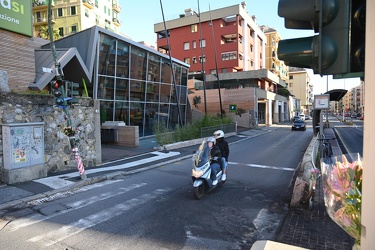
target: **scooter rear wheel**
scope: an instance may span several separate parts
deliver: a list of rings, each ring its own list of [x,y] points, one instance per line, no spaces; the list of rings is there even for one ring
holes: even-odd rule
[[[204,193],[204,187],[205,186],[201,185],[197,187],[194,187],[194,195],[197,200],[199,200],[203,197]]]

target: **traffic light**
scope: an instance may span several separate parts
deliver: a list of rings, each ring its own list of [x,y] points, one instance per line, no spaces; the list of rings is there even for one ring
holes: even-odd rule
[[[79,83],[72,82],[68,81],[65,81],[66,97],[65,99],[67,100],[68,104],[74,104],[78,103],[78,99],[77,98],[79,95]]]
[[[353,0],[351,8],[351,47],[350,54],[351,62],[350,60],[351,73],[360,72],[364,72],[365,56],[365,32],[366,10],[366,0],[359,0],[355,1]]]
[[[55,98],[55,102],[57,106],[63,106],[64,104],[64,97],[62,87],[63,89],[63,80],[55,80],[50,82],[51,86],[52,94]]]
[[[285,18],[285,28],[296,29],[312,29],[319,34],[314,36],[294,39],[280,40],[278,48],[278,55],[279,59],[284,61],[289,66],[312,68],[315,74],[326,75],[341,75],[351,73],[352,62],[351,49],[351,44],[355,38],[351,38],[352,19],[352,5],[357,5],[357,0],[318,0],[314,1],[298,0],[280,0],[278,7],[278,15]]]

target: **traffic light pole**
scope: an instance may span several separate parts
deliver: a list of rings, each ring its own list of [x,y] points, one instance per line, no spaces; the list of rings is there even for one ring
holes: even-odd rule
[[[56,74],[56,80],[62,81],[63,79],[63,74],[60,63],[58,62],[57,57],[56,50],[53,37],[52,20],[52,0],[48,0],[48,26],[50,42],[51,46],[52,54],[54,61],[55,68]],[[87,179],[80,155],[78,151],[78,148],[76,144],[76,140],[75,136],[70,136],[69,139],[71,145],[71,149],[73,154],[76,161],[77,167],[79,171],[81,179]],[[61,86],[62,90],[62,94],[64,101],[64,105],[65,107],[63,109],[67,119],[67,123],[68,127],[72,128],[72,124],[71,119],[68,108],[66,105],[65,94],[65,90],[63,85]]]

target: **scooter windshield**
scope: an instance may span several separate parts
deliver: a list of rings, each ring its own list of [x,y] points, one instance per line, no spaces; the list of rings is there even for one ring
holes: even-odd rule
[[[194,162],[196,167],[200,167],[207,163],[210,159],[210,149],[207,145],[206,141],[203,141],[199,148],[199,149],[196,154],[196,157]]]

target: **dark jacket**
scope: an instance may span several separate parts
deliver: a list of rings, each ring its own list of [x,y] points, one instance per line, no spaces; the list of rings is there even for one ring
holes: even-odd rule
[[[223,138],[218,138],[216,141],[216,146],[219,147],[219,148],[221,152],[222,157],[224,157],[228,163],[229,153],[230,152],[228,142]]]
[[[215,144],[211,149],[210,151],[211,159],[211,164],[214,163],[219,163],[217,164],[221,165],[221,153],[219,147],[218,148]]]

